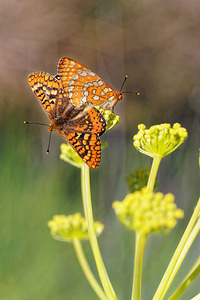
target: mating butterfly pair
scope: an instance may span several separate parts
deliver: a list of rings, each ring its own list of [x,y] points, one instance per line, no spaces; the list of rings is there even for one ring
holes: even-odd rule
[[[95,169],[99,166],[101,155],[101,146],[99,136],[105,132],[106,128],[106,123],[102,114],[93,106],[99,105],[103,108],[113,109],[116,103],[123,98],[123,93],[116,92],[97,75],[87,68],[74,60],[67,58],[61,58],[58,64],[57,75],[53,76],[44,72],[37,72],[29,75],[28,80],[31,88],[51,122],[49,127],[49,131],[57,130],[64,140],[68,142],[88,166]]]

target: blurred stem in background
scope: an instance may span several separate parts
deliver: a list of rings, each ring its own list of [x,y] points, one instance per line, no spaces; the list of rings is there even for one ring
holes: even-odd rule
[[[193,214],[185,231],[176,249],[172,258],[164,275],[154,296],[153,300],[156,300],[163,299],[169,288],[173,280],[183,261],[193,242],[200,230],[200,216],[199,218],[200,210],[200,197],[199,200],[194,210]],[[197,265],[196,268],[200,271]],[[180,289],[179,292],[181,291]]]
[[[86,258],[83,251],[82,247],[81,242],[78,238],[74,238],[73,241],[74,248],[78,259],[84,273],[88,281],[95,292],[99,298],[99,299],[103,300],[107,300],[107,298],[104,293],[102,289],[99,285],[94,276],[89,266]]]
[[[179,297],[188,287],[199,274],[200,272],[200,257],[199,257],[193,267],[190,271],[186,277],[180,285],[179,287],[173,294],[169,299],[170,300],[175,300],[179,298]],[[199,296],[197,295],[199,298],[197,299],[200,299],[200,293]]]

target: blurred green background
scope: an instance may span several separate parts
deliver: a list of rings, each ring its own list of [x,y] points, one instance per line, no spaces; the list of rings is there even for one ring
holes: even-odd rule
[[[71,245],[57,242],[51,238],[47,224],[54,214],[70,214],[82,210],[80,186],[80,171],[65,163],[59,159],[60,145],[63,141],[57,133],[53,134],[49,156],[45,154],[49,136],[47,129],[37,126],[24,126],[23,120],[39,122],[47,120],[29,86],[27,80],[28,73],[39,71],[45,71],[55,75],[58,60],[63,56],[71,57],[90,68],[99,75],[115,89],[119,90],[125,74],[129,74],[124,91],[140,91],[142,96],[138,97],[128,94],[117,106],[115,112],[121,116],[120,124],[101,138],[108,142],[108,147],[104,149],[99,169],[91,171],[92,193],[95,219],[104,223],[106,228],[99,240],[103,258],[114,286],[120,299],[130,299],[134,243],[134,235],[118,223],[112,209],[113,200],[122,200],[128,192],[125,177],[138,168],[150,166],[151,160],[136,151],[132,145],[132,137],[137,131],[137,124],[144,123],[148,126],[164,122],[180,122],[189,131],[189,138],[177,151],[164,159],[159,170],[158,179],[160,185],[159,190],[165,193],[170,192],[175,194],[177,205],[185,211],[185,217],[170,234],[162,236],[154,235],[148,241],[144,259],[142,299],[151,299],[193,210],[199,194],[199,179],[198,156],[200,129],[200,54],[200,2],[194,0],[188,1],[175,0],[171,1],[92,0],[81,1],[57,0],[38,0],[32,1],[0,0],[0,193],[0,300],[31,300],[96,299],[80,269]],[[199,241],[196,241],[185,261],[168,296],[176,285],[184,276],[199,254]],[[188,299],[200,292],[198,278],[180,299]],[[83,245],[93,270],[97,274],[88,242]]]

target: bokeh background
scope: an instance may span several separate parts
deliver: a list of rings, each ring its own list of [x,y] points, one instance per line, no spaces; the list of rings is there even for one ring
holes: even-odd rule
[[[123,199],[128,191],[125,177],[138,168],[151,166],[151,160],[136,151],[132,145],[132,137],[137,131],[137,124],[144,123],[148,126],[164,122],[179,122],[188,130],[189,138],[177,151],[164,159],[158,173],[159,190],[165,193],[170,192],[175,193],[177,205],[185,211],[185,217],[169,235],[154,235],[148,241],[144,259],[143,273],[143,299],[151,299],[187,223],[197,201],[199,190],[198,154],[200,129],[200,18],[200,2],[196,0],[185,1],[181,0],[166,1],[150,0],[146,1],[116,0],[72,0],[37,0],[33,1],[17,0],[0,0],[0,213],[0,300],[28,300],[96,299],[80,269],[71,245],[57,242],[51,238],[47,225],[48,220],[55,214],[71,214],[82,210],[80,186],[80,172],[59,159],[61,139],[56,132],[53,136],[49,156],[45,154],[48,141],[48,132],[45,127],[33,126],[24,126],[23,121],[47,122],[47,119],[28,85],[27,77],[30,72],[45,71],[55,75],[58,60],[63,56],[71,57],[90,68],[112,86],[115,90],[119,90],[126,73],[129,77],[123,90],[142,92],[140,97],[129,94],[117,106],[115,112],[121,116],[120,124],[101,138],[107,141],[108,146],[103,152],[99,170],[91,171],[92,193],[95,218],[105,224],[106,229],[99,241],[104,261],[120,299],[130,299],[134,243],[134,235],[118,223],[112,209],[112,201]],[[199,254],[199,241],[196,241],[177,276],[176,283],[180,282]],[[198,278],[180,299],[188,299],[200,292]],[[96,275],[95,266],[88,243],[84,243],[84,248],[93,269]],[[174,284],[168,295],[174,290]]]

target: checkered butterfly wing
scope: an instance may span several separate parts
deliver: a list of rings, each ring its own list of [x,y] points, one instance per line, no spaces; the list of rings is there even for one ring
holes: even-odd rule
[[[63,138],[64,140],[68,142],[82,159],[86,163],[92,168],[97,168],[99,164],[101,156],[101,146],[99,136],[105,132],[106,126],[105,119],[97,109],[88,107],[84,109],[78,109],[71,104],[62,86],[62,83],[59,77],[54,77],[47,73],[43,72],[29,74],[28,81],[32,90],[36,96],[40,104],[52,123],[52,129],[56,129]],[[56,119],[62,120],[60,124],[54,125]]]
[[[69,102],[69,100],[66,96],[66,94],[62,86],[62,85],[61,81],[56,78],[45,72],[37,72],[29,75],[28,78],[29,85],[36,96],[40,104],[49,118],[50,120],[54,117],[61,115],[64,111]]]
[[[75,61],[71,59],[65,57],[60,59],[58,66],[57,73],[61,78],[64,90],[74,106],[78,106],[78,107],[90,105],[91,106],[99,105],[103,108],[107,107],[107,109],[113,108],[117,101],[121,99],[122,95],[118,92],[116,92],[104,81],[96,74],[94,73],[86,67]]]
[[[106,127],[106,123],[104,118],[100,112],[95,108],[87,108],[77,115],[74,119],[68,120],[61,130],[57,130],[60,134],[73,148],[77,153],[89,167],[96,169],[99,165],[101,156],[101,147],[100,140],[99,136],[105,132]]]

